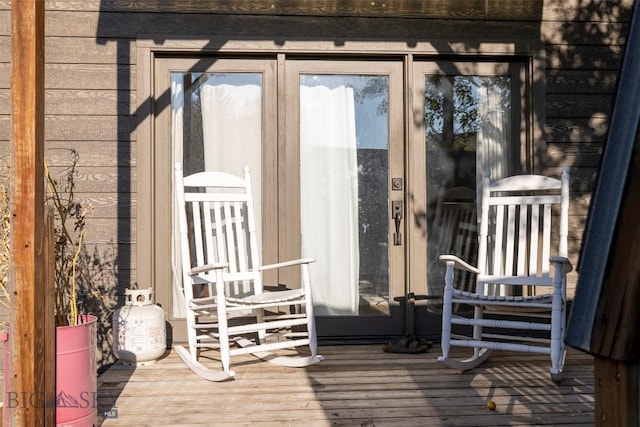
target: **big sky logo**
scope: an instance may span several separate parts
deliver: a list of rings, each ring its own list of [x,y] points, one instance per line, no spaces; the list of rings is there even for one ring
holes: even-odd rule
[[[4,404],[8,409],[22,407],[39,408],[56,406],[58,408],[95,408],[101,410],[101,415],[105,418],[113,418],[117,417],[117,411],[116,404],[117,396],[110,393],[101,393],[101,403],[98,402],[98,396],[96,392],[82,392],[76,395],[71,394],[61,391],[53,398],[46,400],[43,392],[35,392],[31,393],[23,392],[19,393],[9,391],[5,393]]]

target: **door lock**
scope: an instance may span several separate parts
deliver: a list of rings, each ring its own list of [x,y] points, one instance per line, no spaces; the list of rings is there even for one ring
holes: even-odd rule
[[[404,205],[403,201],[392,201],[392,218],[394,219],[395,223],[394,244],[395,246],[402,245],[401,221],[403,217]]]

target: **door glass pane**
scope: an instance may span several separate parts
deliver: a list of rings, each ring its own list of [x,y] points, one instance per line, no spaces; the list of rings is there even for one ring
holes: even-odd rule
[[[318,259],[312,270],[316,313],[323,316],[357,315],[362,316],[389,315],[388,194],[389,106],[388,77],[376,75],[334,75],[302,74],[300,79],[300,152],[302,254]]]
[[[174,151],[176,160],[183,159],[183,168],[185,175],[205,170],[217,170],[241,175],[244,166],[248,164],[256,177],[260,177],[261,163],[262,120],[262,74],[255,73],[171,73],[174,84],[173,97],[182,97],[183,105],[182,123],[174,120]],[[182,81],[182,90],[174,86]],[[258,187],[256,193],[261,194]]]
[[[509,172],[510,149],[512,142],[511,103],[511,76],[461,76],[425,75],[424,121],[426,154],[428,263],[428,293],[432,296],[441,296],[443,289],[444,266],[437,258],[442,254],[454,254],[475,265],[474,255],[477,250],[477,214],[479,203],[478,183],[484,171],[489,171],[493,179],[506,176]],[[460,273],[457,278],[465,288],[471,289],[473,277]]]
[[[243,166],[247,165],[251,168],[254,193],[257,232],[258,240],[261,236],[262,205],[261,201],[262,139],[262,73],[171,73],[172,145],[172,164],[181,163],[184,176],[207,170],[213,170],[227,172],[242,176]],[[173,287],[173,309],[174,317],[184,317],[184,296],[181,291],[179,234],[174,220],[174,238],[172,243]],[[173,217],[177,218],[175,211]]]

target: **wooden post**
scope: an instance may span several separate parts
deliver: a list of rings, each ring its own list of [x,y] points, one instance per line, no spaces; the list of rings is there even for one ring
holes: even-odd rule
[[[595,417],[595,425],[604,427],[609,426],[638,426],[638,402],[640,397],[638,386],[640,367],[637,363],[623,363],[610,358],[596,355],[594,359],[595,391],[596,408]]]
[[[53,424],[54,420],[44,418],[48,397],[45,393],[45,373],[56,360],[46,360],[45,331],[49,322],[55,321],[52,313],[46,312],[45,252],[44,223],[45,219],[44,202],[43,154],[44,150],[44,0],[15,0],[11,2],[12,30],[12,77],[11,81],[12,107],[13,175],[11,263],[12,307],[10,318],[10,385],[4,397],[4,404],[10,406],[10,425],[31,426]]]

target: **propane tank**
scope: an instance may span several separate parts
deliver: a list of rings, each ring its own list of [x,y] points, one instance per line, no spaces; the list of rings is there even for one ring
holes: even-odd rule
[[[153,304],[152,288],[136,290],[126,289],[125,294],[126,298],[125,305],[117,309],[114,313],[113,317],[114,355],[128,365],[133,366],[152,365],[166,351],[166,339],[165,316],[164,310],[159,306]]]

